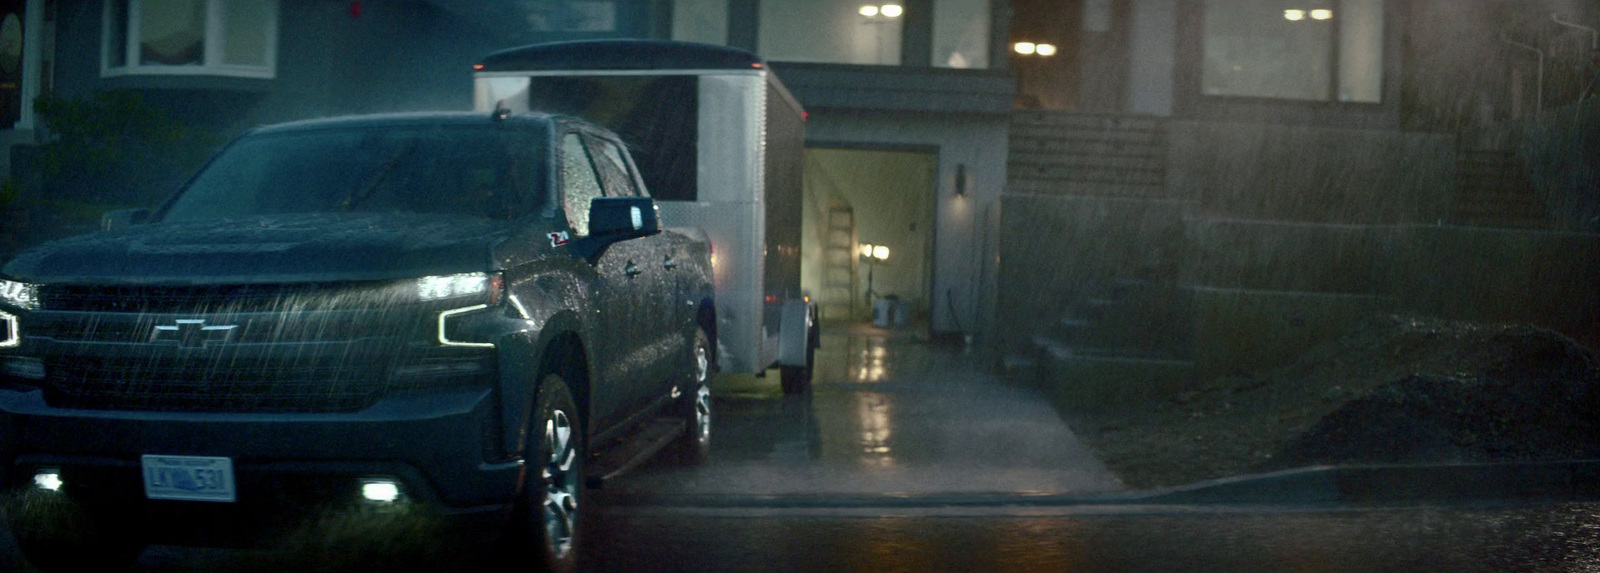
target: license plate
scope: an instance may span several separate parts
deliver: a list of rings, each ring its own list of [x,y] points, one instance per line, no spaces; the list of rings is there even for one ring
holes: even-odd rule
[[[231,459],[226,457],[144,455],[141,460],[146,496],[151,499],[226,502],[237,501]]]

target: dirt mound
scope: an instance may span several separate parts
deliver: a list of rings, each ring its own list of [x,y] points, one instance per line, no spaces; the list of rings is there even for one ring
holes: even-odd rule
[[[1380,337],[1388,342],[1420,342],[1416,371],[1351,399],[1287,444],[1270,465],[1278,468],[1314,464],[1515,461],[1600,458],[1600,374],[1593,354],[1560,334],[1528,326],[1489,326],[1433,321],[1410,321]],[[1436,367],[1446,364],[1454,366],[1441,375]]]
[[[1061,406],[1074,429],[1123,481],[1133,487],[1171,485],[1251,472],[1319,464],[1600,458],[1600,370],[1594,354],[1558,333],[1526,325],[1494,325],[1390,315],[1372,318],[1342,337],[1317,346],[1291,364],[1258,374],[1206,381],[1195,391],[1114,411],[1073,411],[1070,405]]]

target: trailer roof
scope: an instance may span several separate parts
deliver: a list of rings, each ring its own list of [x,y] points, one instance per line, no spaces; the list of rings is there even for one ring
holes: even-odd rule
[[[540,44],[504,50],[484,56],[474,68],[479,71],[582,70],[709,69],[758,69],[766,67],[760,56],[744,50],[707,44],[653,40],[590,40]]]

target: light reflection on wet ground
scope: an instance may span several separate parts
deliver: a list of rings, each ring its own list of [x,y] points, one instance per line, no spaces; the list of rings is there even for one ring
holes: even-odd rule
[[[764,495],[1027,493],[1077,493],[1120,489],[1118,481],[1086,450],[1044,399],[1028,389],[1012,386],[988,373],[979,355],[918,341],[910,332],[863,327],[825,329],[812,393],[800,396],[780,396],[776,374],[754,384],[772,386],[769,392],[722,393],[715,404],[713,448],[710,462],[695,468],[659,462],[606,485],[605,492],[657,496],[721,494]]]

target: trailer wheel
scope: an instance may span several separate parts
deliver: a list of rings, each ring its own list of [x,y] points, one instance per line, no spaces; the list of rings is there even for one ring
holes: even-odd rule
[[[804,393],[810,390],[814,372],[816,343],[808,341],[806,352],[806,366],[780,366],[782,392],[786,395],[795,395]]]

